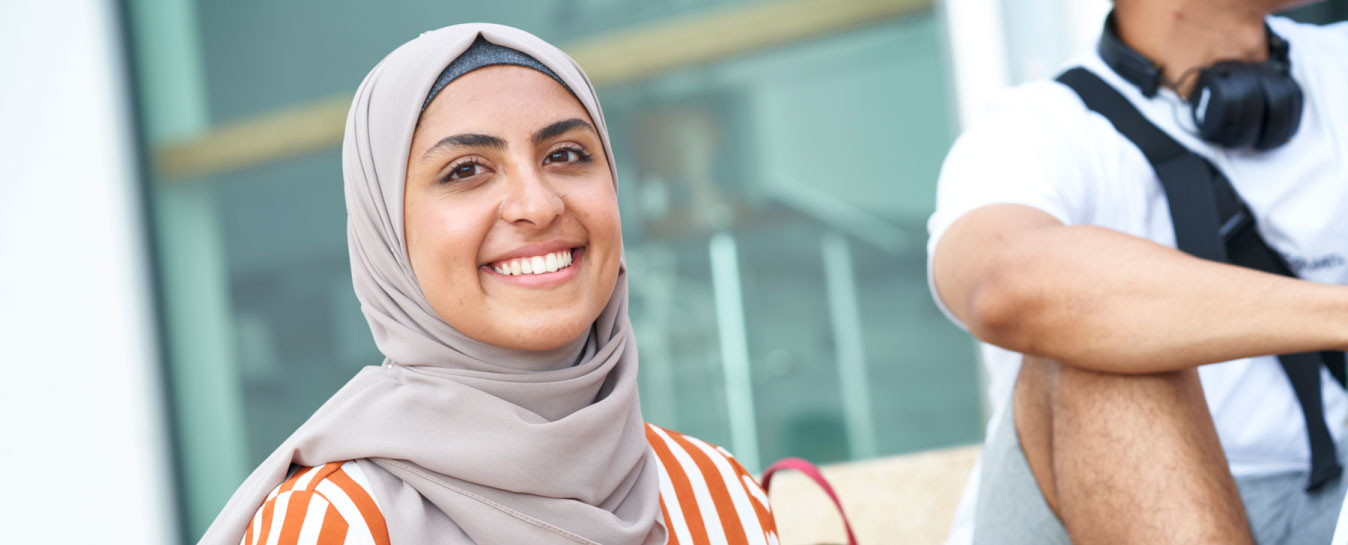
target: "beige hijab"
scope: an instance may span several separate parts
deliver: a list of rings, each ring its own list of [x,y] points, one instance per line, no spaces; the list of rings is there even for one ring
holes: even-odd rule
[[[612,297],[587,335],[551,352],[526,352],[487,345],[462,335],[436,315],[421,292],[408,259],[403,228],[403,198],[408,152],[423,101],[440,72],[480,37],[531,56],[557,74],[587,110],[611,159],[612,154],[602,112],[588,78],[568,55],[527,32],[496,24],[461,24],[428,32],[394,50],[368,74],[355,96],[346,125],[343,158],[350,256],[355,290],[385,363],[362,370],[259,466],[239,488],[201,540],[202,545],[237,545],[258,506],[294,465],[314,466],[335,461],[366,459],[399,479],[427,503],[416,506],[442,513],[463,532],[439,536],[415,526],[426,519],[402,502],[379,497],[393,543],[570,543],[633,544],[664,543],[666,535],[660,516],[657,464],[646,443],[637,392],[637,352],[628,317],[625,266]]]

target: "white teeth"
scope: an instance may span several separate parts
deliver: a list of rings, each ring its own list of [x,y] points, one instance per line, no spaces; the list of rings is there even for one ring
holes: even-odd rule
[[[499,262],[491,265],[493,269],[500,274],[513,276],[523,274],[542,274],[554,272],[569,267],[574,263],[570,249],[542,255],[515,259]]]

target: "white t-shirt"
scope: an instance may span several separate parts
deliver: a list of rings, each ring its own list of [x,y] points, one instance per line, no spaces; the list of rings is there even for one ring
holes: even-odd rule
[[[1168,207],[1160,182],[1140,151],[1101,116],[1087,109],[1072,89],[1052,81],[1038,81],[1005,91],[980,121],[960,136],[946,159],[940,175],[936,210],[929,222],[928,270],[930,279],[931,256],[945,230],[963,214],[996,202],[1023,204],[1042,210],[1068,225],[1090,224],[1105,227],[1174,247],[1175,238]],[[1150,100],[1093,54],[1070,64],[1086,67],[1124,94],[1154,124],[1216,165],[1228,178],[1253,211],[1264,239],[1286,257],[1301,278],[1317,282],[1348,284],[1348,23],[1314,27],[1275,17],[1268,21],[1275,32],[1289,41],[1293,75],[1305,92],[1305,105],[1299,130],[1289,143],[1268,152],[1230,151],[1196,137],[1188,107],[1176,94],[1164,89]],[[1269,356],[1208,365],[1198,368],[1204,392],[1233,475],[1241,476],[1307,469],[1309,452],[1303,416],[1290,384],[1275,357]],[[989,398],[994,410],[988,433],[997,425],[1009,399],[1022,355],[983,343],[982,358],[990,379]],[[1336,440],[1343,437],[1348,416],[1348,395],[1323,369],[1325,415]],[[972,475],[957,516],[951,543],[966,542],[979,475]],[[945,313],[958,323],[932,287],[933,295]]]

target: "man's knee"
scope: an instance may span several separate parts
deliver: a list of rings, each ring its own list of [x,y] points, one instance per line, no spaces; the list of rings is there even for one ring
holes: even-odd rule
[[[1018,376],[1014,392],[1014,401],[1018,411],[1023,408],[1027,414],[1043,418],[1063,417],[1063,411],[1069,411],[1081,417],[1096,415],[1107,417],[1118,411],[1126,411],[1130,414],[1158,412],[1169,415],[1177,411],[1187,413],[1201,409],[1206,416],[1207,409],[1197,369],[1188,369],[1161,373],[1129,375],[1097,372],[1067,365],[1043,358],[1026,357]],[[1018,416],[1018,424],[1023,420]]]
[[[1197,372],[1193,369],[1145,375],[1126,375],[1097,372],[1070,366],[1048,359],[1025,357],[1013,391],[1015,425],[1023,452],[1042,493],[1054,512],[1060,515],[1054,456],[1072,448],[1071,442],[1090,435],[1118,436],[1114,439],[1126,444],[1128,434],[1145,433],[1148,427],[1198,417],[1211,425]],[[1063,435],[1071,435],[1070,441],[1065,441]]]

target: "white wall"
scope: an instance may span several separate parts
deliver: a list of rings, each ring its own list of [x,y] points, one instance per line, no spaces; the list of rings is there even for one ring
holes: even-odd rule
[[[946,27],[949,44],[949,54],[961,121],[965,127],[977,120],[990,98],[1007,86],[1030,80],[1052,77],[1074,56],[1089,52],[1095,45],[1105,15],[1113,4],[1108,0],[940,0],[938,4]]]
[[[122,42],[113,3],[94,0],[0,1],[0,177],[0,370],[0,462],[6,470],[0,496],[0,522],[6,543],[169,543],[177,539],[166,433],[155,342],[142,213],[136,187]]]

